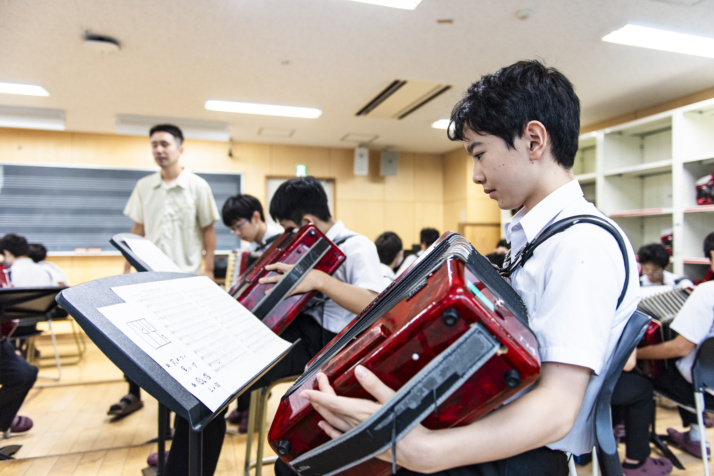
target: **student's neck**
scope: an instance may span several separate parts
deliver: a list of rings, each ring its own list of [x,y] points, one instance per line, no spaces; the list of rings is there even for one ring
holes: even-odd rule
[[[264,237],[267,230],[267,225],[266,223],[261,221],[258,225],[258,230],[257,232],[255,241],[262,244],[263,242]]]
[[[330,218],[329,220],[325,221],[319,220],[315,220],[314,224],[319,229],[321,233],[326,234],[336,223],[335,219]]]
[[[528,211],[532,210],[535,206],[552,193],[564,185],[574,180],[574,175],[572,169],[566,169],[553,163],[552,166],[542,171],[540,179],[540,185],[525,202],[524,206]]]
[[[161,169],[161,177],[164,182],[170,183],[176,181],[179,176],[184,168],[177,164],[170,166]]]

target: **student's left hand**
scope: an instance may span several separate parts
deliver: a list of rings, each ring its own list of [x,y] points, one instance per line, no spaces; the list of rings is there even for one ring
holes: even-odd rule
[[[320,287],[323,276],[328,276],[327,274],[321,271],[313,269],[307,273],[294,289],[291,294],[292,295],[305,293],[311,291],[321,291]],[[262,284],[276,283],[295,266],[283,263],[274,263],[265,266],[265,269],[269,271],[275,271],[277,274],[260,278],[259,283]]]
[[[377,401],[337,396],[324,373],[317,373],[318,390],[306,390],[301,393],[301,397],[309,401],[315,409],[325,420],[318,423],[319,427],[332,439],[337,438],[342,434],[358,425],[369,417],[394,395],[395,391],[383,383],[379,378],[366,368],[360,365],[356,367],[355,374],[359,382]],[[417,425],[397,445],[397,463],[404,466],[411,466],[411,461],[418,462],[424,454],[423,447],[424,438],[432,432],[421,425]],[[376,457],[387,462],[393,461],[389,450]]]

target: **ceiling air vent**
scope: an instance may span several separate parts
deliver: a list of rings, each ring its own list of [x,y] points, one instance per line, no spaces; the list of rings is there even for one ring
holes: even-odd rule
[[[365,116],[377,118],[396,119],[402,119],[412,113],[451,88],[451,86],[433,82],[410,80],[394,80],[387,87],[371,100],[356,113],[357,116]]]

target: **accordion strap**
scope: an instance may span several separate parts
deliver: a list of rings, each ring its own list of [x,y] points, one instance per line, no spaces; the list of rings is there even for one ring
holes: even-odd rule
[[[624,298],[628,287],[629,279],[629,262],[626,245],[619,231],[608,222],[594,215],[576,215],[555,222],[549,226],[533,241],[529,243],[517,253],[513,260],[510,259],[510,253],[506,258],[504,265],[500,272],[502,276],[508,277],[514,272],[517,267],[522,266],[532,257],[535,250],[538,246],[554,235],[564,231],[574,225],[580,223],[587,223],[596,225],[608,231],[616,240],[622,254],[625,266],[625,278],[623,287],[616,306],[619,307]]]
[[[494,355],[500,347],[500,342],[477,322],[471,328],[413,377],[386,403],[376,412],[358,426],[338,437],[294,459],[290,464],[302,476],[332,475],[365,461],[391,448],[395,459],[396,442],[431,413]],[[393,458],[393,472],[396,472],[396,464]]]

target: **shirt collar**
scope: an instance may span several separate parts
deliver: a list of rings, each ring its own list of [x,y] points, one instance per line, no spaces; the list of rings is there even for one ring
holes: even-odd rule
[[[332,241],[341,236],[346,230],[346,228],[342,221],[337,221],[325,234],[326,237]]]
[[[566,208],[575,201],[583,197],[583,193],[578,181],[574,179],[558,188],[542,200],[531,210],[527,212],[522,209],[505,225],[506,236],[511,245],[512,253],[516,253],[528,243],[533,241],[543,229],[547,226]]]
[[[168,188],[172,188],[176,186],[186,189],[188,186],[188,179],[187,174],[184,174],[185,168],[184,168],[179,175],[174,183]],[[161,176],[160,170],[154,177],[152,185],[153,188],[157,188],[163,186],[164,183]]]

